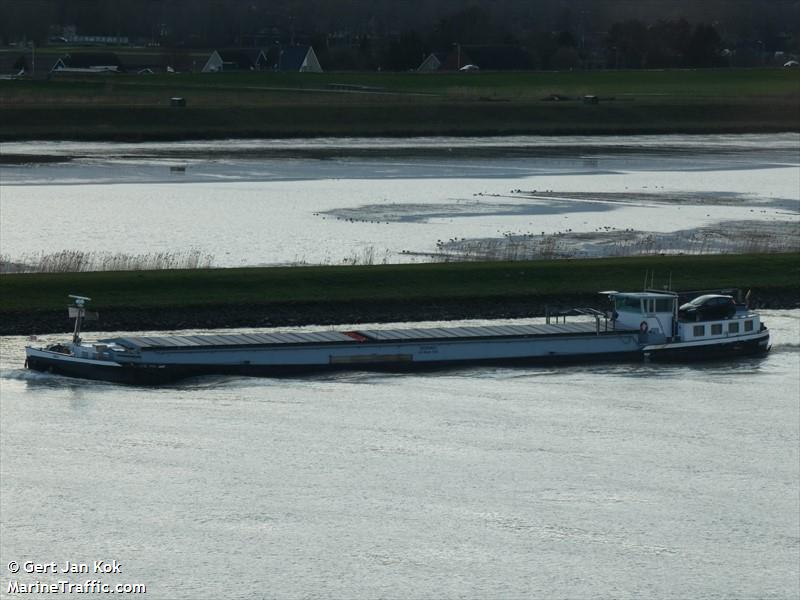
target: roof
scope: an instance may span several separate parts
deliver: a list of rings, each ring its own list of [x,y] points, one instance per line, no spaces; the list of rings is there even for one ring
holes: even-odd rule
[[[18,52],[9,53],[7,52],[0,52],[0,73],[11,73],[16,74],[23,70],[26,71],[30,70],[30,66],[29,53],[25,54]]]
[[[447,52],[432,52],[424,58],[423,62],[417,68],[418,71],[435,71],[441,69],[447,58],[448,54]]]
[[[160,53],[133,53],[131,54],[121,54],[117,55],[118,61],[121,67],[129,71],[137,70],[149,67],[149,68],[164,69],[168,58],[166,54]]]
[[[118,55],[113,53],[77,52],[66,55],[62,60],[66,67],[71,68],[89,68],[101,66],[122,66]]]
[[[235,64],[238,68],[246,70],[256,68],[259,63],[259,58],[262,52],[259,48],[240,48],[238,49],[227,49],[219,50],[218,53],[223,62],[229,64]]]
[[[301,68],[311,47],[309,46],[292,46],[292,47],[283,47],[280,54],[279,62],[277,64],[280,71],[299,71]]]
[[[670,299],[677,298],[676,294],[668,292],[663,293],[653,292],[609,292],[608,294],[611,296],[621,296],[633,298],[665,298]]]
[[[700,301],[705,301],[706,299],[717,298],[723,298],[732,299],[732,295],[716,294],[706,294],[694,298],[690,303],[694,303]]]
[[[257,65],[260,58],[265,58],[265,55],[262,49],[255,47],[250,48],[243,48],[238,51],[245,56],[250,60],[252,64]]]

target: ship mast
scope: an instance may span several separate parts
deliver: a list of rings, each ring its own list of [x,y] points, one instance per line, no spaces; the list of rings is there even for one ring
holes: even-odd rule
[[[75,306],[68,306],[69,316],[75,318],[75,323],[73,335],[73,345],[79,345],[81,341],[80,335],[82,322],[86,315],[85,304],[86,302],[91,300],[91,298],[69,294],[69,297],[74,299]]]

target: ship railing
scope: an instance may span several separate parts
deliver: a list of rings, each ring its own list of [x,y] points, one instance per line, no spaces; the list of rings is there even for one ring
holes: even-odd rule
[[[595,317],[596,331],[597,335],[600,335],[601,331],[609,332],[609,317],[607,313],[593,308],[582,308],[578,309],[574,309],[577,314]],[[601,320],[603,324],[601,325]]]
[[[551,323],[554,318],[557,325],[560,318],[562,323],[566,323],[566,316],[590,316],[594,318],[596,326],[596,332],[598,335],[603,331],[608,332],[610,319],[607,313],[593,308],[573,308],[566,310],[558,310],[554,311],[546,306],[545,317],[547,325]]]

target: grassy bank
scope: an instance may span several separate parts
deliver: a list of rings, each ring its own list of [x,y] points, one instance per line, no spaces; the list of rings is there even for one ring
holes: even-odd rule
[[[188,108],[180,111],[159,107],[99,107],[54,109],[37,107],[5,109],[1,111],[5,124],[0,131],[0,140],[54,139],[133,141],[155,140],[274,137],[359,136],[509,135],[514,134],[552,135],[695,133],[762,133],[800,130],[800,117],[795,105],[774,104],[755,113],[750,107],[713,104],[699,106],[673,105],[641,106],[607,105],[600,106],[507,104],[501,107],[477,104],[451,106],[382,106],[342,107],[321,106],[301,107],[238,107],[225,110],[212,108]]]
[[[430,318],[432,307],[448,305],[457,308],[453,317],[507,314],[487,307],[558,304],[572,298],[594,298],[599,289],[641,290],[646,272],[655,272],[655,285],[660,287],[671,278],[673,289],[685,290],[730,287],[752,288],[761,299],[776,295],[800,300],[800,254],[656,257],[558,261],[400,265],[350,267],[264,268],[57,274],[0,275],[0,319],[3,333],[19,332],[22,325],[43,331],[36,324],[36,318],[56,319],[64,325],[68,293],[92,296],[92,306],[108,317],[130,311],[139,320],[134,323],[112,319],[111,323],[139,328],[175,328],[179,326],[199,326],[193,315],[203,315],[199,325],[222,327],[228,325],[265,324],[269,321],[246,316],[280,314],[282,323],[330,323],[365,319],[386,313],[386,319]],[[160,312],[171,315],[166,320]]]
[[[627,71],[512,73],[333,73],[315,74],[237,73],[134,76],[123,75],[0,81],[0,139],[112,139],[127,140],[336,135],[481,135],[526,133],[535,134],[800,131],[800,71],[785,69],[719,70]],[[184,108],[169,108],[169,97],[184,96],[188,105]],[[586,104],[580,99],[585,95],[599,96],[599,104]],[[545,101],[554,94],[565,100]]]
[[[102,320],[88,325],[94,330],[153,330],[346,323],[438,319],[519,317],[543,314],[545,307],[604,306],[597,290],[608,289],[636,290],[642,288],[645,272],[655,272],[655,286],[663,285],[671,277],[673,288],[682,290],[733,287],[753,289],[755,301],[771,306],[794,307],[800,299],[800,254],[776,254],[768,255],[733,255],[491,263],[472,263],[336,267],[271,268],[7,275],[0,276],[0,335],[67,331],[70,326],[64,309],[70,292],[92,296],[94,308],[102,312]]]

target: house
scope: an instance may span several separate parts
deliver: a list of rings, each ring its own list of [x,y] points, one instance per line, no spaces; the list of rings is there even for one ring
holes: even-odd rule
[[[19,52],[0,52],[0,77],[5,79],[24,75],[31,72],[31,58],[30,54],[23,54]]]
[[[234,49],[216,50],[211,53],[201,72],[244,71],[265,70],[268,66],[267,55],[261,50],[257,48],[245,48],[241,49]]]
[[[431,72],[440,70],[447,58],[447,52],[433,52],[423,61],[417,69],[420,72]]]
[[[68,43],[78,45],[129,45],[129,38],[122,36],[111,36],[89,35],[75,35],[68,38],[64,37],[63,39]]]
[[[120,70],[132,74],[149,74],[166,71],[165,56],[160,53],[134,53],[130,54],[122,54],[118,56],[120,63]]]
[[[122,68],[122,64],[118,56],[112,53],[74,52],[58,59],[49,71],[54,72],[95,73],[121,72]]]
[[[466,65],[474,65],[482,70],[521,70],[530,69],[532,64],[530,57],[525,50],[514,46],[490,46],[468,45],[458,45],[450,51],[441,66],[441,70],[457,71]]]
[[[283,47],[275,45],[267,51],[267,64],[272,70],[286,72],[312,72],[321,73],[323,70],[315,53],[312,46],[297,46]]]
[[[205,55],[179,50],[162,51],[161,58],[163,71],[170,73],[174,73],[199,72],[202,66],[206,63],[207,59]]]
[[[209,57],[200,72],[206,73],[213,72],[219,72],[223,71],[224,62],[220,55],[218,51],[214,50]]]

